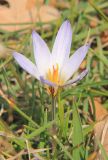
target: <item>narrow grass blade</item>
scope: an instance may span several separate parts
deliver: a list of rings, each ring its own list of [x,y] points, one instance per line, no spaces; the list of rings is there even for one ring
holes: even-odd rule
[[[71,155],[63,145],[57,137],[55,134],[53,137],[54,139],[57,143],[62,149],[67,156],[69,160],[73,160]]]
[[[73,151],[73,159],[78,160],[82,160],[80,159],[84,157],[84,149],[82,145],[83,141],[83,134],[82,129],[81,122],[78,111],[77,106],[77,105],[75,102],[73,105],[73,131],[72,138],[73,146],[75,147]]]

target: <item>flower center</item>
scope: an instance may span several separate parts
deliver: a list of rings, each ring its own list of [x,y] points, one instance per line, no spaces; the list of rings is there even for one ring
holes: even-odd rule
[[[47,74],[47,79],[51,81],[52,82],[56,83],[57,85],[59,82],[59,67],[57,63],[55,67],[54,64],[51,71],[50,67]]]
[[[57,84],[58,85],[62,85],[64,81],[62,80],[59,74],[59,66],[57,63],[54,67],[54,64],[50,70],[50,67],[47,73],[46,78],[50,81]],[[47,87],[48,93],[54,96],[56,95],[58,88],[57,87],[53,87],[49,86],[51,87]]]

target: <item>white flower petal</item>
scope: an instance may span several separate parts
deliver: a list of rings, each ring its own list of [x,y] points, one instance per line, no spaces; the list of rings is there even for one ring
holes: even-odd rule
[[[50,62],[50,57],[51,55],[46,43],[45,42],[34,30],[32,33],[33,45],[34,51],[34,55],[37,67],[40,73],[40,75],[45,76],[47,70],[48,70]]]
[[[39,79],[39,73],[36,66],[27,58],[23,55],[19,53],[15,52],[14,51],[13,56],[17,62],[23,69],[34,77],[38,79]]]
[[[75,79],[72,79],[66,82],[63,86],[64,87],[71,85],[74,83],[76,83],[84,78],[88,73],[88,69],[86,69],[78,75]]]
[[[61,76],[63,73],[63,75],[65,79],[66,82],[71,76],[72,76],[74,72],[76,72],[82,62],[85,57],[90,46],[90,45],[87,44],[83,46],[78,49],[77,50],[67,61],[68,62],[65,62],[61,71]]]
[[[66,57],[68,57],[70,53],[70,50],[72,38],[72,31],[70,22],[67,20],[61,25],[61,26],[56,37],[54,45],[52,51],[52,62],[54,65],[59,64],[60,69]]]

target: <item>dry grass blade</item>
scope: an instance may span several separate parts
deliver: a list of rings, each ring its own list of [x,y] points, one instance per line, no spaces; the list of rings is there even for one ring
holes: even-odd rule
[[[98,149],[97,157],[96,155],[96,160],[103,160],[103,158],[100,149],[99,151],[99,147],[97,141],[98,140],[99,140],[103,146],[107,154],[108,154],[108,112],[103,106],[96,98],[94,101],[94,102],[96,113],[96,120],[97,122],[94,128],[95,140],[95,148],[96,152]]]
[[[104,148],[107,154],[108,154],[108,117],[107,115],[104,119],[96,124],[94,129],[95,137],[95,146],[96,150],[100,148],[98,148],[97,139],[100,141]],[[96,160],[104,160],[102,156],[101,152],[99,149]]]
[[[9,160],[15,160],[21,156],[27,154],[29,152],[26,150],[22,150],[22,151],[18,153],[14,156],[10,158],[6,159]],[[49,150],[49,148],[47,149],[42,148],[44,149],[38,149],[32,150],[34,149],[29,150],[30,154],[34,154],[32,155],[36,154],[38,158],[38,153],[43,152]],[[41,159],[40,158],[40,160],[41,160]]]

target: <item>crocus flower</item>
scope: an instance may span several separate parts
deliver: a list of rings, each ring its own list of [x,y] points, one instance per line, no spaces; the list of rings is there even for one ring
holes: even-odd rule
[[[74,79],[70,79],[77,70],[85,57],[89,48],[89,46],[90,45],[86,44],[77,49],[74,54],[69,57],[71,45],[72,37],[72,31],[70,22],[67,19],[61,26],[56,37],[51,54],[47,45],[43,39],[39,36],[39,34],[34,31],[32,33],[33,46],[34,52],[35,64],[33,64],[30,60],[20,53],[14,52],[13,55],[16,60],[23,69],[37,79],[43,83],[47,85],[48,92],[54,96],[55,96],[59,87],[66,86],[76,82],[82,79],[88,72],[87,68],[86,70],[85,70]]]

